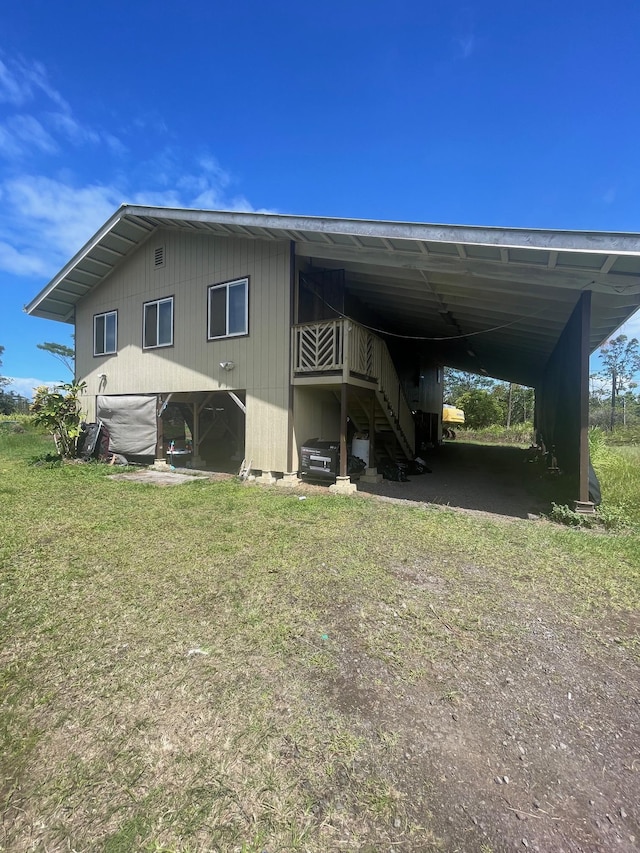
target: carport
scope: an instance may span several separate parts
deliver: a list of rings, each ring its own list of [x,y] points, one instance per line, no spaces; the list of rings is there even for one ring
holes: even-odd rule
[[[579,505],[589,503],[588,400],[589,357],[640,305],[640,235],[628,234],[422,225],[416,224],[327,220],[308,220],[287,232],[295,239],[296,256],[302,276],[318,270],[340,272],[344,283],[342,291],[334,288],[331,307],[336,314],[356,319],[385,337],[399,373],[421,370],[424,365],[445,365],[536,388],[535,425],[547,448],[552,448]]]

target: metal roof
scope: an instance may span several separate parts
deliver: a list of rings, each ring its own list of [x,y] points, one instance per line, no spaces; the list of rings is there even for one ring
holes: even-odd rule
[[[405,344],[437,351],[446,364],[532,385],[539,376],[582,290],[592,290],[591,350],[595,349],[640,307],[640,234],[461,226],[294,216],[277,214],[195,210],[123,205],[24,310],[37,316],[73,323],[74,305],[102,281],[128,256],[160,229],[184,230],[191,233],[248,239],[294,241],[299,260],[315,267],[344,269],[347,290],[381,318],[382,331],[394,332]]]

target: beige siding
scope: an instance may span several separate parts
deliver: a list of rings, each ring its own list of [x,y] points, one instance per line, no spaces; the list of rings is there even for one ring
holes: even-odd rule
[[[77,376],[87,382],[87,409],[90,417],[94,416],[93,403],[96,394],[157,393],[245,389],[247,393],[246,454],[256,469],[287,471],[286,453],[289,398],[289,338],[290,262],[289,243],[217,238],[161,230],[78,305],[76,316]],[[249,276],[249,336],[207,341],[207,286]],[[168,296],[174,296],[174,346],[146,351],[142,349],[143,303]],[[111,356],[93,357],[93,318],[96,313],[118,310],[118,353]],[[154,250],[162,244],[165,250],[165,267],[154,269]],[[236,368],[228,373],[219,366],[224,361],[233,361]],[[106,380],[100,383],[99,374],[106,373]]]

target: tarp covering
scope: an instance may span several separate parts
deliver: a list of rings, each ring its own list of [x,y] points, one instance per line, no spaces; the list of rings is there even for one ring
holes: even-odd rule
[[[109,450],[127,456],[155,456],[157,438],[156,395],[127,395],[117,396],[97,395],[97,419],[103,422],[109,431],[110,439]]]

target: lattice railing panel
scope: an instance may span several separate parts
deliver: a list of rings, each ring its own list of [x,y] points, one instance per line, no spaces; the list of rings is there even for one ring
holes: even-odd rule
[[[350,358],[349,367],[351,371],[373,378],[378,378],[375,368],[376,358],[375,360],[376,344],[381,342],[375,335],[365,328],[352,324],[349,332],[350,354]]]
[[[331,321],[329,322],[297,326],[294,331],[295,336],[294,369],[297,372],[333,371],[342,369],[343,363],[343,328],[342,321]]]

